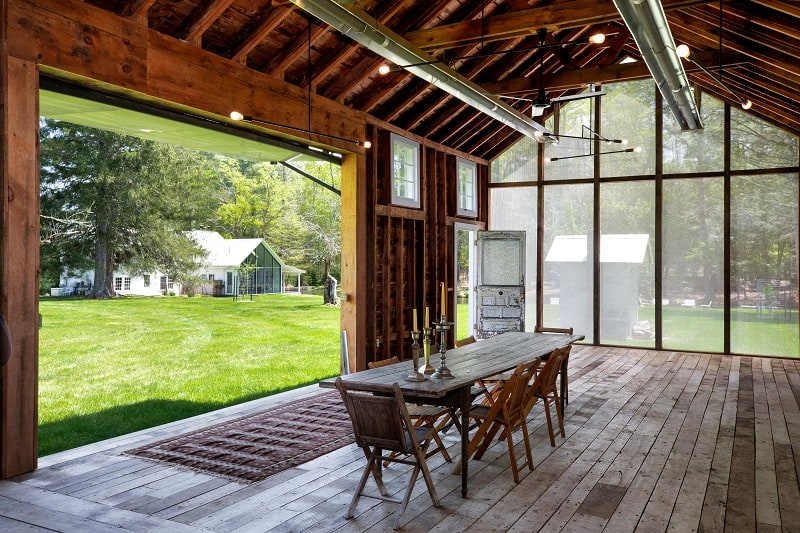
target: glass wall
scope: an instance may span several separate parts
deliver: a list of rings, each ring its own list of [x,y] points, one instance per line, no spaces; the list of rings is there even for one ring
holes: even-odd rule
[[[545,188],[544,242],[543,325],[547,327],[574,327],[574,333],[585,335],[588,342],[593,339],[593,278],[592,273],[594,240],[592,186],[583,184],[573,185],[563,184]]]
[[[663,244],[662,271],[663,275],[661,300],[663,317],[663,348],[724,352],[724,178],[695,178],[665,181],[663,185],[663,211],[662,220]]]
[[[503,188],[491,188],[490,229],[525,229],[531,236],[542,230],[541,316],[532,316],[533,302],[529,295],[527,322],[529,330],[536,321],[547,327],[572,327],[589,342],[681,350],[800,357],[800,323],[798,298],[800,181],[800,147],[797,137],[704,93],[699,101],[704,130],[682,133],[668,109],[655,121],[657,90],[650,80],[604,86],[607,95],[558,105],[545,125],[557,134],[570,136],[545,145],[542,177],[522,162],[535,162],[536,148],[528,138],[521,142],[525,152],[512,150],[514,157],[503,156],[492,164],[492,183],[504,183]],[[512,207],[516,202],[534,206],[537,187],[543,188],[543,228],[537,228],[536,217]],[[596,134],[606,139],[627,139],[628,144],[591,141]],[[605,153],[623,147],[642,146],[641,152]],[[517,178],[526,167],[524,184]],[[529,274],[535,272],[535,264],[527,264]],[[596,327],[600,338],[592,339]],[[510,182],[521,184],[509,189]]]
[[[798,180],[796,175],[738,176],[731,180],[731,285],[730,289],[731,307],[731,351],[735,353],[753,353],[796,357],[800,356],[797,313],[798,233],[797,217],[798,209]]]
[[[600,188],[600,343],[647,346],[655,346],[655,325],[654,308],[652,304],[654,292],[654,276],[653,253],[655,195],[653,181],[603,183]]]

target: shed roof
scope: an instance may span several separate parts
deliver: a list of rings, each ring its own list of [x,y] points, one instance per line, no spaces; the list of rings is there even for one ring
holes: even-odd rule
[[[640,264],[644,262],[649,238],[649,234],[603,234],[600,240],[600,263],[631,263]],[[545,262],[586,262],[588,253],[587,235],[567,235],[556,237],[545,258]]]
[[[226,239],[219,232],[203,230],[194,230],[189,232],[190,237],[208,252],[207,265],[214,267],[238,267],[262,244],[280,265],[284,273],[291,274],[305,273],[305,270],[287,266],[263,239],[258,238],[236,239]]]

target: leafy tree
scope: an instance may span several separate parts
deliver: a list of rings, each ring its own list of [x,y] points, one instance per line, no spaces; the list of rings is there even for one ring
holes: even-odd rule
[[[83,270],[94,264],[95,279],[94,298],[114,297],[113,274],[116,265],[124,265],[132,273],[160,270],[177,279],[195,269],[195,258],[202,252],[181,232],[210,219],[215,176],[206,156],[159,143],[53,120],[43,120],[40,125],[41,163],[42,258],[49,269]]]

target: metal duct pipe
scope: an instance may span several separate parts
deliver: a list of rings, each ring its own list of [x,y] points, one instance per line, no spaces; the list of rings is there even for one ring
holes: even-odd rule
[[[508,126],[538,141],[543,139],[542,133],[551,134],[549,130],[493,96],[486,93],[476,84],[459,74],[455,70],[436,62],[435,58],[418,48],[390,30],[374,21],[365,13],[353,6],[346,8],[334,0],[290,0],[293,4],[326,23],[370,50],[397,65],[416,65],[403,68],[441,89],[463,102]]]
[[[686,73],[676,51],[676,47],[661,3],[657,0],[614,0],[614,4],[630,31],[654,80],[667,104],[676,118],[682,130],[686,131],[702,129],[703,125],[696,105]]]

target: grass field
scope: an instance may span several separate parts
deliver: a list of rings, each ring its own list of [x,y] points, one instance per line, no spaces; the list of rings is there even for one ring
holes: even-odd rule
[[[323,305],[321,296],[265,295],[237,302],[227,298],[127,298],[102,301],[44,297],[39,305],[44,324],[40,332],[39,382],[39,456],[44,455],[218,409],[315,382],[339,373],[339,308]]]

